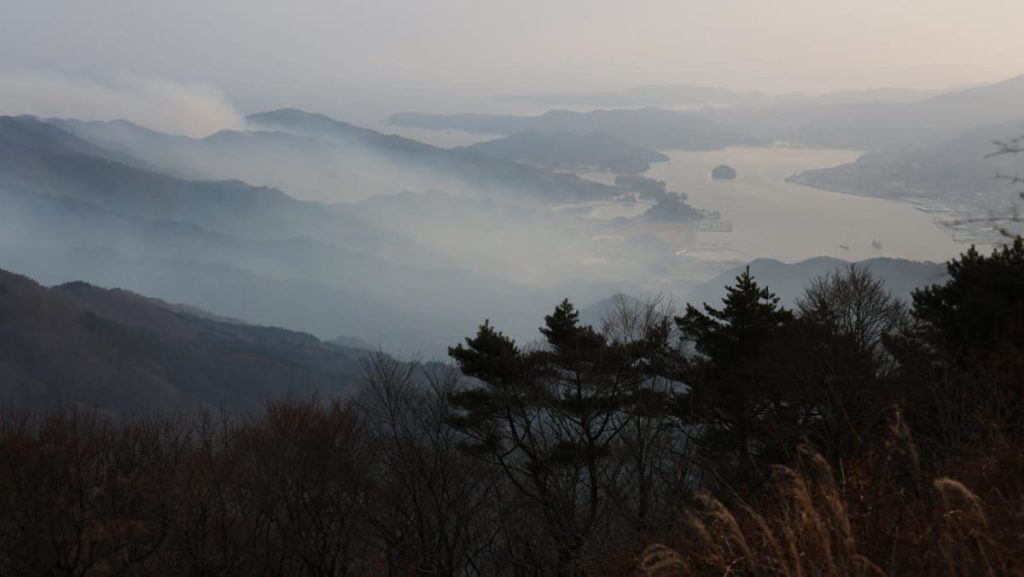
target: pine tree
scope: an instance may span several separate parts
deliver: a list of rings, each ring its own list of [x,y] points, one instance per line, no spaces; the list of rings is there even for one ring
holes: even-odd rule
[[[639,398],[652,363],[644,359],[668,349],[668,331],[654,330],[640,342],[613,342],[592,327],[580,324],[578,311],[566,299],[547,317],[540,331],[545,338],[544,347],[524,351],[486,322],[474,337],[448,351],[465,375],[478,379],[480,384],[457,395],[451,423],[466,436],[471,453],[501,470],[525,501],[558,553],[554,572],[567,576],[579,574],[581,554],[589,538],[609,512],[621,467],[615,465],[613,447],[634,413],[627,408]]]
[[[685,316],[676,319],[683,336],[693,341],[697,351],[713,366],[724,369],[731,367],[754,355],[764,339],[782,328],[793,319],[792,313],[779,305],[779,298],[766,287],[759,286],[747,267],[736,279],[735,286],[726,287],[727,294],[723,299],[724,308],[716,309],[705,303],[703,312],[688,304]]]
[[[973,246],[958,259],[951,260],[947,265],[950,281],[915,291],[913,295],[913,315],[926,326],[925,337],[935,346],[962,362],[968,355],[975,355],[991,349],[998,343],[1011,344],[1018,349],[1024,348],[1024,239],[1018,237],[1010,244],[997,249],[988,257],[980,254]]]
[[[1010,244],[997,249],[989,256],[982,255],[973,247],[947,265],[949,281],[914,291],[912,314],[918,322],[917,339],[911,340],[902,351],[906,389],[913,398],[906,409],[916,428],[942,446],[958,443],[977,443],[995,436],[1024,438],[1024,331],[1024,239],[1019,237]]]
[[[698,440],[710,459],[735,470],[756,471],[760,460],[777,454],[782,442],[782,421],[787,420],[784,384],[773,377],[770,365],[776,361],[776,341],[783,338],[794,319],[792,312],[779,305],[779,298],[768,289],[757,284],[748,267],[727,290],[721,310],[705,303],[702,311],[688,304],[685,315],[675,319],[684,340],[691,344],[695,353],[691,355],[686,378],[690,391],[682,399],[681,412],[696,425],[699,435]]]

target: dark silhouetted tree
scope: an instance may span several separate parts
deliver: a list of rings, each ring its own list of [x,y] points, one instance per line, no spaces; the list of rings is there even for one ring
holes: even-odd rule
[[[799,317],[794,350],[791,378],[803,388],[799,398],[805,405],[805,427],[816,446],[831,457],[845,454],[860,446],[867,431],[881,419],[886,407],[895,400],[892,383],[897,367],[895,359],[887,345],[892,339],[905,335],[911,321],[906,305],[887,291],[880,279],[873,277],[867,269],[850,264],[848,268],[814,279],[796,304]]]
[[[967,450],[983,442],[993,442],[992,435],[1024,435],[1024,311],[1024,241],[1019,236],[1011,243],[996,249],[987,257],[973,248],[947,264],[949,281],[914,291],[912,314],[918,322],[916,339],[904,342],[903,357],[907,392],[915,400],[906,408],[915,428],[923,438],[942,447],[961,446]]]
[[[482,383],[454,397],[456,412],[451,422],[471,440],[467,447],[475,455],[501,470],[532,512],[555,549],[555,558],[550,561],[553,571],[560,575],[578,575],[582,570],[583,555],[596,528],[607,519],[619,479],[620,467],[615,466],[615,444],[632,417],[627,406],[638,398],[657,356],[668,347],[667,323],[638,340],[627,342],[613,341],[591,327],[580,324],[578,311],[566,300],[547,316],[540,331],[546,339],[541,347],[525,351],[485,322],[475,337],[449,350],[464,373]]]
[[[917,290],[913,295],[913,315],[926,326],[924,335],[932,345],[959,360],[971,355],[992,350],[998,342],[1018,348],[1024,345],[1024,239],[1018,237],[1011,244],[998,248],[989,256],[982,255],[973,247],[956,259],[951,260],[947,266],[950,281]]]
[[[789,420],[790,405],[785,400],[785,384],[774,378],[773,369],[780,352],[778,345],[785,337],[794,319],[793,313],[779,305],[779,298],[768,289],[757,284],[748,269],[736,278],[736,284],[728,288],[721,310],[704,303],[704,311],[688,304],[684,316],[675,318],[684,342],[691,345],[695,354],[691,354],[686,379],[690,389],[683,399],[681,409],[695,424],[699,443],[709,457],[725,469],[756,471],[763,457],[778,458],[777,452],[783,448],[783,423]]]

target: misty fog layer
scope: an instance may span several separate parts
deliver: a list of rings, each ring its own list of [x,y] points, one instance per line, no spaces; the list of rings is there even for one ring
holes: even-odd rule
[[[221,91],[202,84],[136,80],[59,82],[45,75],[8,75],[1,109],[46,114],[0,118],[1,266],[52,284],[80,279],[208,309],[216,314],[310,332],[321,338],[352,337],[373,345],[436,357],[487,318],[520,340],[534,338],[533,320],[566,296],[586,307],[615,293],[660,294],[677,302],[713,292],[707,285],[742,263],[765,257],[774,271],[823,255],[853,261],[882,258],[944,261],[970,243],[994,243],[1013,220],[1013,184],[990,177],[1019,168],[1019,156],[987,157],[992,140],[1010,136],[1023,119],[1021,78],[960,90],[872,90],[809,96],[680,86],[617,91],[505,95],[502,100],[536,108],[558,99],[572,100],[576,109],[516,114],[393,114],[382,132],[311,111],[287,108],[241,115]],[[645,101],[668,107],[593,109],[594,105]],[[900,284],[899,266],[889,269]]]

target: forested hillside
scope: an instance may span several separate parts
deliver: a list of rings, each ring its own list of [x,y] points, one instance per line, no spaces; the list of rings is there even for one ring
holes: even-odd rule
[[[71,283],[47,289],[22,276],[0,270],[0,397],[8,406],[38,412],[73,406],[121,417],[220,407],[246,411],[260,407],[266,399],[319,393],[329,397],[351,391],[369,351],[323,343],[310,335],[276,328],[254,326],[216,317],[194,308],[177,306],[121,290],[107,290],[83,283]]]
[[[160,575],[626,575],[1022,575],[1021,464],[1024,460],[1024,412],[1020,376],[1024,367],[1024,240],[986,256],[971,250],[948,264],[948,279],[914,291],[912,305],[891,295],[865,268],[850,267],[813,280],[791,309],[746,270],[737,276],[722,302],[674,310],[660,300],[616,299],[596,327],[584,324],[567,300],[544,319],[539,345],[519,345],[486,321],[476,334],[449,349],[456,367],[402,362],[379,352],[365,357],[357,389],[346,397],[295,395],[243,416],[207,412],[177,420],[157,416],[120,422],[72,406],[34,416],[24,410],[5,413],[0,425],[0,566],[5,573]],[[236,374],[241,388],[266,395],[269,374],[289,379],[330,373],[328,358],[343,352],[304,336],[195,317],[138,296],[75,285],[48,290],[9,274],[2,283],[5,367],[29,367],[39,358],[55,387],[117,377],[133,399],[160,393],[176,382],[173,367],[198,369],[205,360]],[[7,371],[8,384],[34,376]]]

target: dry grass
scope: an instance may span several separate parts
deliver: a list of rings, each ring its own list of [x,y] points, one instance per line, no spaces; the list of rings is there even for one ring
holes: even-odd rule
[[[858,532],[854,522],[870,517],[862,511],[852,517],[850,507],[870,510],[884,508],[889,503],[864,500],[862,495],[845,494],[825,459],[816,453],[804,450],[796,468],[778,466],[773,469],[771,488],[757,506],[741,503],[728,507],[709,494],[699,494],[683,513],[687,531],[673,548],[663,544],[650,545],[640,558],[638,574],[647,577],[745,576],[750,577],[895,577],[899,575],[918,575],[958,577],[996,577],[1024,575],[1019,552],[1014,551],[1013,531],[995,531],[980,497],[957,480],[937,478],[927,492],[914,494],[911,502],[900,505],[906,510],[925,512],[899,517],[903,527],[881,534]],[[874,559],[865,551],[892,551],[891,557]],[[912,452],[904,456],[913,461]],[[888,539],[892,543],[872,542]]]

